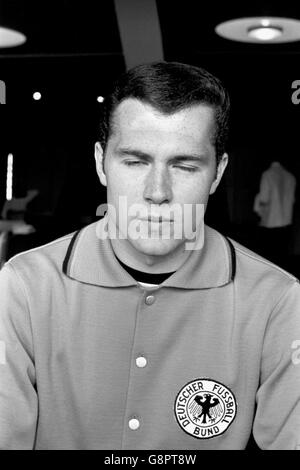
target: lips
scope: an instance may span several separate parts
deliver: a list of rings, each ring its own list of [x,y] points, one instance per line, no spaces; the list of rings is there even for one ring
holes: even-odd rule
[[[150,222],[153,223],[172,222],[173,222],[173,220],[167,219],[160,217],[150,217],[146,218],[143,218],[139,220]]]

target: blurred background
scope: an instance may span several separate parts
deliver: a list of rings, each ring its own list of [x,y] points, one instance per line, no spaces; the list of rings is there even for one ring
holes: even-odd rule
[[[300,181],[299,139],[300,107],[292,98],[294,81],[300,80],[300,41],[281,43],[231,41],[216,34],[215,28],[221,22],[244,17],[279,17],[300,19],[300,6],[295,2],[254,1],[240,2],[200,2],[196,0],[133,0],[61,1],[0,0],[0,26],[12,28],[26,35],[26,42],[16,47],[0,47],[0,79],[6,85],[6,104],[0,107],[0,214],[7,202],[8,155],[13,155],[12,197],[16,202],[15,206],[11,203],[2,215],[2,221],[22,220],[30,228],[26,231],[10,229],[2,223],[2,233],[6,233],[1,256],[7,258],[21,251],[40,245],[79,228],[96,220],[96,207],[105,201],[106,193],[99,183],[94,166],[93,146],[97,138],[101,101],[109,89],[111,82],[130,66],[155,60],[179,61],[203,67],[220,78],[230,92],[232,103],[231,128],[228,150],[230,161],[224,180],[208,205],[207,223],[251,249],[264,255],[258,214],[253,211],[255,197],[259,191],[262,173],[269,167],[271,161],[278,161]],[[296,188],[290,239],[278,263],[296,275],[300,276],[300,209],[298,184]],[[31,190],[39,191],[30,198]]]

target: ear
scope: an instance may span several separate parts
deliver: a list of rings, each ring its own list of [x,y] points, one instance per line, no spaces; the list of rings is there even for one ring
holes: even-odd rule
[[[102,185],[107,186],[107,181],[106,176],[104,172],[104,153],[101,144],[98,142],[96,142],[94,156],[95,156],[96,168],[98,176]]]
[[[215,179],[212,184],[210,191],[210,195],[214,193],[216,190],[220,182],[224,172],[228,163],[228,158],[229,158],[227,153],[224,153],[217,167],[217,173]]]

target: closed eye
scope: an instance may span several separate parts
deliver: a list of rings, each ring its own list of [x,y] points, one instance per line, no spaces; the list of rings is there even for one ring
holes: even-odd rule
[[[174,165],[174,168],[178,168],[185,171],[191,172],[195,172],[200,168],[196,167],[188,166],[178,165]]]
[[[139,160],[124,160],[123,162],[126,166],[133,167],[137,167],[143,165],[147,165],[148,163],[147,161]],[[199,167],[183,165],[178,165],[180,164],[176,165],[173,165],[173,168],[177,168],[182,170],[185,171],[193,173],[199,170]]]
[[[146,164],[148,163],[140,160],[132,160],[126,161],[126,159],[123,163],[127,166],[137,166]]]

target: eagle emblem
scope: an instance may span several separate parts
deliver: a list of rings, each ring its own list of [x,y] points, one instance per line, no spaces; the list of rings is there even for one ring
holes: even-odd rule
[[[176,398],[174,408],[176,419],[180,427],[187,433],[196,438],[203,439],[208,439],[224,433],[230,425],[236,416],[237,406],[235,397],[232,391],[227,387],[221,383],[211,379],[205,378],[200,378],[192,381],[187,384],[181,389]]]

